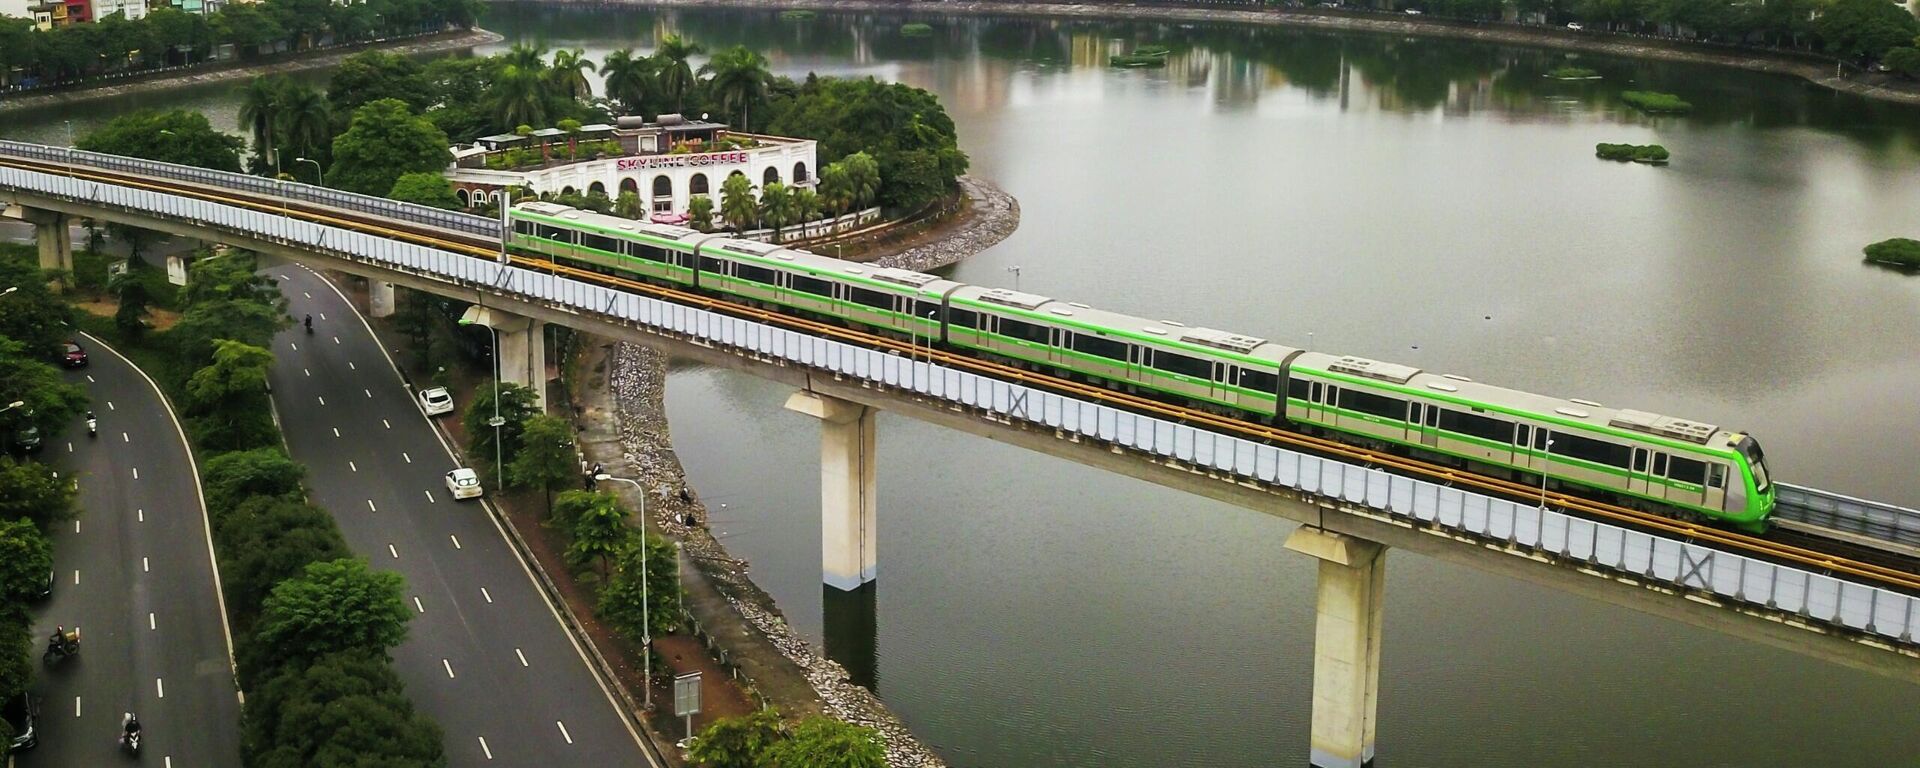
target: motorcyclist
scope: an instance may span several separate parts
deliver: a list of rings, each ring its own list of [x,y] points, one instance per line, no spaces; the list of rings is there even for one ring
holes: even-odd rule
[[[304,321],[305,330],[309,333],[311,333],[313,329],[313,319],[311,314],[305,314]]]
[[[78,627],[70,631],[58,625],[49,640],[50,645],[58,648],[64,652],[70,654],[78,650],[80,639]]]
[[[131,712],[123,714],[122,728],[123,728],[120,740],[121,744],[126,744],[132,739],[138,736],[141,730],[141,725],[137,719]]]
[[[97,421],[94,412],[89,410],[86,415],[87,428],[90,436],[97,434]]]

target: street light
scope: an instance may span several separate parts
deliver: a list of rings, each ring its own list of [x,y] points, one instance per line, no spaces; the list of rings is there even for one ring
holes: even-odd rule
[[[499,381],[502,369],[499,351],[498,329],[494,326],[483,304],[471,306],[458,322],[460,325],[481,324],[488,328],[492,336],[493,390],[493,415],[486,424],[494,429],[496,452],[496,477],[497,491],[504,493],[505,487],[503,452],[501,436],[501,429],[506,422],[499,412]]]
[[[1555,442],[1551,436],[1551,432],[1548,432],[1549,436],[1545,442],[1545,455],[1543,459],[1541,486],[1541,498],[1540,509],[1545,512],[1547,504],[1547,483],[1548,479],[1547,466],[1551,461],[1551,450]]]
[[[628,483],[639,491],[640,503],[640,516],[642,524],[642,542],[641,573],[643,608],[643,662],[644,710],[651,711],[651,626],[649,606],[648,571],[645,549],[646,506],[647,490],[638,480],[613,476],[606,473],[600,473],[593,476],[596,481],[618,481]]]
[[[25,405],[24,401],[15,401],[0,409],[0,413],[2,413]]]
[[[299,163],[303,162],[312,164],[316,168],[317,186],[324,186],[324,170],[320,163],[312,159],[301,157],[297,157],[295,162]]]
[[[66,120],[64,121],[68,147],[72,147],[74,143],[72,124],[72,120]]]
[[[1022,268],[1018,265],[1013,265],[1005,268],[1007,272],[1011,273],[1014,277],[1014,290],[1019,291],[1019,281]]]
[[[0,296],[4,296],[12,293],[18,290],[18,286],[13,286],[15,287],[10,287],[0,292]]]

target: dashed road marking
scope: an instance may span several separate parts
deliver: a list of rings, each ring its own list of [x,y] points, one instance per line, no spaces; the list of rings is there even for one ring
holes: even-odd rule
[[[142,561],[142,568],[143,572],[150,572],[150,563],[149,558],[143,556]]]
[[[96,383],[96,380],[90,375],[92,374],[87,374],[86,377],[89,383]]]
[[[563,722],[556,719],[556,724],[568,744],[572,744],[574,743]]]
[[[324,312],[319,314],[320,319],[324,321],[328,319]]]
[[[341,436],[339,429],[337,427],[333,427],[332,430],[335,437],[338,438]]]
[[[164,683],[162,678],[156,678],[156,698],[164,698]]]
[[[394,545],[390,543],[389,546],[389,550],[391,555],[394,559],[398,558],[397,550]]]
[[[514,651],[518,659],[523,666],[524,667],[530,667],[525,656],[520,648],[515,648]]]
[[[350,470],[357,473],[357,466],[354,461],[350,460],[349,463]]]
[[[392,426],[388,420],[383,418],[382,421],[383,425],[386,429],[391,430]]]
[[[424,492],[426,496],[430,503],[438,503],[434,496],[431,490],[425,490]]]
[[[449,537],[455,549],[458,550],[462,549],[461,543],[455,535],[449,533]]]
[[[365,393],[366,397],[370,399],[373,397],[369,389],[362,388],[364,393]]]
[[[81,529],[81,521],[77,519],[74,522],[74,533],[76,534],[80,533]]]
[[[412,463],[410,455],[403,451],[403,458],[408,464]]]
[[[480,587],[484,599],[490,604],[494,602],[489,591],[484,587]]]
[[[484,737],[478,737],[479,742],[487,759],[492,760],[493,756]]]
[[[75,699],[74,716],[79,719],[82,715],[82,700],[80,696],[76,696]]]
[[[127,432],[122,432],[123,439],[123,443],[130,443],[130,437]]]
[[[303,291],[303,296],[308,299],[313,298],[310,292]]]
[[[110,410],[117,410],[117,408],[114,403],[115,402],[108,400],[107,404]]]
[[[157,630],[156,617],[155,613],[151,612],[149,614],[149,624],[150,630]]]
[[[137,467],[132,467],[132,476],[135,480],[139,479],[139,473]]]
[[[303,374],[308,377],[311,377],[311,373],[309,369],[303,367]]]
[[[144,509],[137,509],[137,522],[144,522]]]
[[[297,343],[290,340],[289,343],[290,347],[297,352],[298,348]]]
[[[317,401],[320,406],[325,406],[326,404],[323,396],[316,396]]]
[[[373,501],[370,499],[366,501],[370,511],[377,513],[377,509]]]
[[[414,596],[413,600],[419,613],[424,613],[424,607],[421,600],[418,596]]]
[[[76,569],[74,572],[73,582],[74,586],[80,584],[80,570]]]
[[[338,336],[334,336],[333,339],[337,346],[341,344],[341,342]]]
[[[449,660],[443,658],[443,666],[450,679],[456,678],[451,666]]]
[[[348,363],[350,370],[357,370],[357,366],[355,365],[353,361],[349,360]]]

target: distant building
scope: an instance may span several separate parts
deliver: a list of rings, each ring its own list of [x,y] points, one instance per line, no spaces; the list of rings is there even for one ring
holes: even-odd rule
[[[147,15],[148,7],[145,0],[90,0],[92,8],[91,20],[103,19],[115,13],[122,13],[128,21],[142,19]]]
[[[728,176],[739,174],[749,178],[756,190],[773,181],[804,188],[813,185],[817,171],[816,141],[730,132],[724,124],[666,114],[649,123],[638,117],[620,117],[615,125],[584,126],[573,135],[554,128],[533,131],[528,137],[511,134],[483,137],[473,145],[452,148],[456,164],[446,173],[463,202],[478,206],[497,201],[502,188],[524,185],[537,193],[601,194],[616,200],[624,191],[636,194],[653,217],[666,221],[686,212],[693,196],[712,196],[717,208],[720,186]],[[523,168],[511,169],[502,166],[508,156],[530,161]],[[600,154],[596,145],[618,143],[618,155]],[[569,147],[575,157],[600,156],[569,162]]]

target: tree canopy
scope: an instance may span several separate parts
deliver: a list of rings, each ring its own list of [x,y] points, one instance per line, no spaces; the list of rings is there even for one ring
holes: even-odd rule
[[[47,531],[53,523],[69,519],[73,516],[76,491],[72,481],[61,478],[52,466],[42,462],[18,460],[8,456],[0,456],[0,521],[26,520]]]
[[[0,521],[0,599],[11,605],[21,605],[39,595],[46,584],[52,565],[51,545],[41,531],[29,520]]]
[[[377,196],[389,192],[400,177],[409,173],[443,171],[451,161],[447,136],[429,120],[414,113],[404,101],[388,98],[371,102],[355,110],[348,130],[333,140],[333,164],[329,177],[330,186]]]
[[[234,172],[241,172],[240,155],[243,143],[239,138],[214,130],[204,114],[185,110],[154,111],[144,110],[115,117],[103,126],[77,139],[75,143],[79,149]]]
[[[464,207],[461,203],[448,179],[440,173],[428,172],[417,172],[401,175],[395,182],[386,196],[393,200],[415,203],[448,210],[458,210]]]
[[[767,127],[770,133],[816,139],[820,163],[834,163],[857,153],[867,153],[876,163],[878,189],[874,198],[886,206],[918,207],[950,189],[955,178],[966,171],[969,159],[958,149],[956,128],[935,95],[925,90],[897,83],[882,83],[874,79],[810,78],[790,96],[775,97],[767,110],[772,114]]]
[[[372,570],[363,559],[338,559],[308,564],[301,575],[278,582],[266,598],[248,651],[256,669],[314,660],[331,653],[346,652],[384,653],[404,640],[410,613],[403,600],[403,578],[395,572]]]

